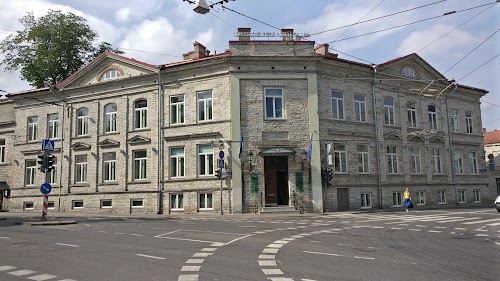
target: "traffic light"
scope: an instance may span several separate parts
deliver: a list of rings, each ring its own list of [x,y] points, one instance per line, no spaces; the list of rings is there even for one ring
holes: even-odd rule
[[[221,169],[217,169],[215,172],[215,177],[219,179],[221,179]]]
[[[45,173],[47,169],[47,159],[46,154],[41,154],[43,155],[37,155],[38,159],[37,163],[39,164],[38,169],[41,171],[39,172]]]
[[[55,162],[56,157],[54,155],[50,154],[46,154],[46,170],[49,171],[53,170],[54,169],[53,164],[54,166]]]
[[[331,168],[327,168],[327,182],[330,182],[333,178],[333,172]]]

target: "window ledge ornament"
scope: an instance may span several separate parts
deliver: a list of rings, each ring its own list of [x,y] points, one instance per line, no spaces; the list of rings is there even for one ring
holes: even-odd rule
[[[144,137],[137,135],[131,138],[127,141],[130,144],[139,144],[150,143],[152,139]]]
[[[73,150],[81,150],[90,149],[91,147],[92,146],[81,142],[78,142],[71,145],[71,147]]]
[[[99,143],[100,148],[101,147],[106,147],[119,146],[120,144],[120,142],[115,141],[107,139],[104,140]]]

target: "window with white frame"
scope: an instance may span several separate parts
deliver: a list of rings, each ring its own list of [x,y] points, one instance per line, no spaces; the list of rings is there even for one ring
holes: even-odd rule
[[[438,204],[446,204],[446,192],[444,191],[438,191]]]
[[[442,170],[441,155],[441,150],[439,149],[432,149],[432,156],[433,162],[434,174],[442,174]]]
[[[140,129],[147,128],[147,101],[145,100],[139,100],[134,102],[134,129]]]
[[[87,181],[87,155],[76,155],[75,158],[75,164],[76,162],[75,169],[75,183],[86,183]]]
[[[73,200],[72,203],[72,209],[83,209],[84,205],[83,204],[83,200]]]
[[[465,190],[458,190],[459,203],[466,203],[466,195]]]
[[[199,149],[198,153],[199,157],[199,175],[202,176],[214,175],[214,154],[213,149],[211,145],[201,145],[197,148]]]
[[[453,165],[455,174],[458,175],[464,174],[463,173],[463,167],[462,158],[462,154],[461,150],[453,150],[452,153]]]
[[[371,194],[369,193],[361,193],[361,208],[363,209],[367,209],[372,207],[371,198]]]
[[[402,193],[400,192],[393,192],[393,207],[401,207],[402,205]]]
[[[88,129],[89,115],[88,117],[89,112],[87,108],[81,108],[77,110],[77,118],[76,122],[77,122],[76,130],[76,135],[79,136],[87,135],[88,133]]]
[[[413,78],[417,78],[417,76],[415,70],[409,67],[404,67],[402,70],[402,75],[408,77]]]
[[[104,119],[104,129],[105,133],[116,132],[117,130],[117,105],[114,103],[110,103],[106,105],[105,104],[104,110],[105,114]]]
[[[395,125],[394,105],[394,101],[393,98],[389,97],[384,97],[383,102],[384,100],[384,121],[386,125]]]
[[[449,111],[450,127],[451,131],[457,133],[459,132],[458,115],[458,110],[456,109],[450,109]]]
[[[476,152],[469,152],[469,172],[472,174],[478,174],[478,164],[477,159]]]
[[[31,201],[27,201],[29,202],[23,202],[23,209],[26,210],[34,210],[34,203]]]
[[[428,110],[429,128],[431,130],[437,130],[437,116],[436,109],[435,105],[428,105]]]
[[[412,147],[408,150],[410,150],[410,157],[411,173],[414,174],[420,174],[421,172],[421,166],[420,149],[415,147]]]
[[[284,119],[283,109],[284,111],[283,98],[283,89],[279,88],[264,88],[265,96],[265,115],[266,119]]]
[[[363,95],[355,94],[354,97],[355,118],[356,121],[362,122],[366,122],[366,97]]]
[[[347,169],[347,154],[346,147],[345,143],[335,143],[333,144],[334,150],[334,169],[335,173],[344,174],[348,172]]]
[[[332,99],[332,113],[333,119],[337,119],[342,120],[344,119],[344,116],[343,93],[338,91],[332,91],[331,95]]]
[[[423,191],[418,191],[416,192],[417,198],[417,205],[425,205],[425,192]]]
[[[397,147],[395,146],[387,146],[387,153],[388,173],[391,174],[397,174],[398,172],[398,164]]]
[[[171,177],[174,178],[184,177],[184,164],[185,160],[184,149],[183,147],[177,147],[175,148],[171,148],[170,154],[171,172]]]
[[[133,179],[136,180],[143,180],[147,178],[147,155],[146,150],[136,150],[138,151],[133,151]]]
[[[171,96],[170,99],[170,123],[173,125],[180,124],[184,124],[184,109],[185,105],[184,100],[184,95],[177,95],[175,96]]]
[[[369,154],[368,145],[357,145],[358,166],[358,173],[361,174],[368,174],[370,173],[369,162]]]
[[[472,112],[468,111],[466,111],[465,114],[466,132],[466,133],[471,134],[473,134],[473,121]]]
[[[131,202],[131,208],[142,208],[144,207],[144,203],[143,199],[132,199]]]
[[[199,92],[197,93],[198,105],[198,121],[209,121],[213,119],[213,98],[212,91],[210,90],[208,91]]]
[[[25,174],[25,184],[26,186],[30,186],[35,184],[35,177],[37,166],[37,161],[35,160],[26,160],[25,163],[26,167],[24,168],[26,169]]]
[[[59,122],[57,113],[53,113],[55,114],[49,114],[47,117],[47,135],[49,139],[53,139],[58,137],[58,122]]]
[[[200,193],[199,196],[199,209],[202,210],[209,210],[213,209],[213,197],[212,193]]]
[[[480,190],[473,190],[474,202],[475,203],[480,203],[481,201]]]
[[[0,163],[4,163],[6,160],[6,158],[5,153],[6,155],[5,146],[6,148],[5,143],[5,139],[0,139]]]
[[[53,184],[51,185],[57,184],[57,160],[58,159],[54,158],[54,164],[52,165],[53,169],[49,172],[48,173],[48,183]]]
[[[112,181],[116,181],[116,153],[114,152],[110,152],[106,153],[103,153],[103,181],[106,182]]]
[[[170,197],[170,209],[173,210],[184,210],[183,203],[183,194],[171,194]]]
[[[104,199],[100,200],[100,208],[103,209],[108,209],[112,208],[112,200],[110,199]]]
[[[407,104],[407,121],[408,127],[413,128],[417,127],[416,110],[416,106],[415,102],[411,101],[410,100]]]
[[[37,140],[38,136],[38,116],[31,116],[33,117],[28,117],[27,124],[28,122],[28,126],[27,139],[28,141],[32,141]]]
[[[109,69],[111,70],[108,70],[104,73],[103,73],[99,79],[99,81],[105,80],[107,79],[116,78],[121,76],[121,73],[117,70],[113,69]]]
[[[53,209],[51,210],[55,209],[55,206],[54,201],[48,201],[47,209]]]

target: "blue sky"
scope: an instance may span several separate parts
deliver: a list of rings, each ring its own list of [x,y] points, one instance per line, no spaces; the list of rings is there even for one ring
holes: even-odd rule
[[[341,51],[339,57],[359,61],[348,54],[372,63],[378,64],[394,58],[416,52],[434,67],[448,78],[458,80],[490,59],[498,55],[500,50],[500,31],[494,34],[500,27],[500,3],[463,11],[484,4],[493,3],[497,0],[450,0],[446,1],[434,0],[374,0],[235,0],[223,4],[229,8],[278,28],[294,28],[295,32],[314,33],[355,23],[361,19],[367,20],[432,3],[436,4],[397,15],[356,25],[349,29],[345,28],[310,36],[317,44],[330,42],[330,49]],[[86,18],[91,27],[99,33],[101,41],[105,40],[126,52],[125,56],[153,64],[159,64],[182,60],[182,54],[192,50],[195,39],[205,45],[212,53],[227,50],[229,40],[235,40],[236,27],[249,27],[256,32],[276,32],[274,28],[225,9],[218,5],[207,14],[203,15],[192,12],[193,5],[183,0],[128,0],[114,1],[30,0],[16,1],[0,1],[0,9],[3,13],[0,19],[0,41],[21,26],[17,20],[32,10],[36,16],[42,16],[50,9],[55,10],[70,11]],[[461,80],[460,84],[486,89],[490,91],[482,100],[482,112],[483,126],[489,131],[500,128],[500,55],[491,61]],[[0,89],[9,92],[30,89],[29,84],[19,79],[19,73],[7,73],[0,70]],[[438,18],[383,32],[347,39],[355,36],[433,17]],[[454,31],[422,50],[427,45],[453,29]],[[477,47],[474,51],[454,67],[447,70]],[[458,12],[447,16],[438,17],[452,11]]]

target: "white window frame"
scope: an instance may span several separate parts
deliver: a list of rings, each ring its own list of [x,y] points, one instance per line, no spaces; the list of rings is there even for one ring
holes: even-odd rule
[[[333,143],[333,149],[334,160],[333,165],[334,163],[334,169],[333,169],[336,174],[347,174],[348,172],[347,151],[347,147],[346,143]]]
[[[99,81],[101,81],[109,79],[117,78],[121,76],[121,74],[118,70],[114,69],[109,69],[100,76]]]
[[[417,200],[416,203],[417,205],[421,205],[421,206],[426,204],[425,201],[425,191],[417,191],[416,193],[417,197],[416,195]]]
[[[173,125],[183,124],[185,123],[185,119],[184,112],[185,106],[184,95],[176,95],[170,97],[170,111],[171,115],[170,120],[170,124]]]
[[[465,190],[458,190],[459,202],[459,203],[464,204],[462,203],[466,203],[466,194]]]
[[[76,123],[77,121],[76,132],[76,136],[83,136],[88,135],[88,120],[89,122],[88,112],[89,112],[87,108],[83,107],[78,109],[77,112]]]
[[[438,130],[437,117],[437,108],[435,105],[431,104],[429,105],[428,106],[428,112],[429,126],[429,130],[433,130],[434,131]],[[434,111],[432,111],[431,107],[432,107]]]
[[[420,148],[415,147],[411,147],[409,148],[410,156],[410,170],[412,174],[420,174],[422,173],[421,169],[421,165]]]
[[[335,91],[335,90],[331,92],[331,96],[332,102],[331,100],[332,110],[332,118],[335,120],[343,120],[345,119],[344,110],[344,93],[340,91]]]
[[[371,193],[361,193],[361,209],[371,209],[372,207]]]
[[[130,201],[130,205],[132,209],[139,209],[144,208],[144,199],[140,198],[136,198],[138,199],[131,199]],[[139,203],[140,201],[140,205],[134,205],[134,203]]]
[[[199,171],[199,176],[213,176],[214,174],[214,153],[213,149],[211,145],[199,145],[198,147]]]
[[[441,149],[432,149],[433,167],[434,174],[442,174],[442,170],[441,153]]]
[[[116,181],[116,153],[114,152],[109,152],[107,153],[103,153],[103,182],[112,182]],[[109,157],[110,159],[107,158]]]
[[[446,204],[446,191],[438,191],[438,204]]]
[[[465,114],[466,132],[468,134],[473,134],[473,121],[472,112],[470,111],[466,111]]]
[[[395,119],[394,104],[394,100],[392,97],[386,96],[383,98],[384,108],[384,124],[387,125],[395,125]]]
[[[6,147],[5,139],[0,139],[0,163],[5,163],[6,159],[5,155],[6,153],[5,149]]]
[[[409,67],[404,67],[401,72],[402,75],[406,77],[414,78],[418,78],[417,77],[415,70]]]
[[[398,161],[397,146],[387,146],[387,158],[388,170],[388,174],[397,174],[399,173],[398,168]]]
[[[23,210],[28,210],[30,211],[34,210],[34,202],[32,201],[27,201],[23,202]],[[31,205],[31,207],[28,207],[28,205]]]
[[[25,186],[34,186],[35,184],[36,175],[37,165],[37,161],[35,160],[31,160],[31,159],[25,161]]]
[[[48,114],[47,117],[47,135],[48,139],[53,139],[58,138],[58,126],[59,124],[58,113],[54,113],[52,114]]]
[[[369,146],[365,144],[359,144],[361,145],[357,145],[358,171],[359,174],[370,174],[370,169],[369,150]]]
[[[184,147],[173,147],[171,148],[170,149],[170,154],[171,174],[171,178],[184,178],[185,174],[185,151]],[[173,152],[178,151],[178,154]],[[182,154],[181,152],[182,149]]]
[[[134,129],[143,129],[148,128],[147,120],[148,104],[147,100],[143,99],[139,99],[134,102],[134,121],[133,123]],[[145,103],[145,106],[142,106],[142,103]]]
[[[208,90],[208,91],[197,92],[197,104],[198,105],[197,116],[198,122],[204,122],[213,120],[213,95],[212,90]]]
[[[354,98],[355,116],[355,120],[359,122],[367,122],[366,102],[366,96],[364,95],[358,94],[354,94]]]
[[[402,193],[400,192],[393,192],[393,207],[402,207],[403,201]]]
[[[84,204],[83,200],[72,200],[72,209],[82,209],[84,208]],[[77,206],[76,207],[77,203],[81,203],[81,206]]]
[[[88,162],[87,155],[75,155],[75,183],[85,183],[87,182]],[[77,158],[80,156],[85,156],[85,161],[79,162],[78,162]]]
[[[104,132],[107,133],[117,132],[117,105],[114,103],[110,103],[106,105],[105,105],[104,109],[105,113],[104,120]]]
[[[27,135],[27,140],[30,141],[34,141],[38,139],[38,116],[30,116],[32,117],[28,117],[28,122],[27,120],[28,125],[27,130],[28,130]]]
[[[199,210],[213,210],[213,193],[199,193],[198,198]],[[202,203],[203,201],[203,206],[205,207],[202,207]],[[210,205],[211,205],[211,207],[207,207]]]
[[[145,150],[135,150],[132,152],[133,156],[133,180],[135,181],[146,180],[147,178],[147,151]],[[138,155],[140,154],[145,154],[143,155]]]
[[[407,119],[408,117],[407,123],[409,128],[416,128],[417,126],[417,118],[416,103],[412,101],[411,101],[407,103]]]
[[[48,204],[47,209],[51,210],[55,209],[55,205],[54,201],[48,201]]]
[[[172,193],[174,194],[170,194],[170,210],[175,211],[180,211],[184,210],[184,205],[183,194],[181,193]]]
[[[112,199],[101,199],[100,202],[100,208],[103,209],[111,209],[113,208]],[[106,202],[110,202],[110,205],[108,206],[103,203]]]
[[[462,151],[460,150],[453,150],[452,153],[453,164],[453,168],[455,175],[463,175],[464,173],[463,168],[462,155]]]
[[[475,175],[479,174],[478,164],[477,157],[477,153],[472,151],[471,150],[468,154],[469,158],[469,170],[470,174]]]
[[[458,110],[456,109],[450,109],[449,111],[450,127],[451,131],[455,133],[459,133],[459,125],[458,114]]]
[[[474,202],[475,203],[480,203],[481,201],[481,199],[480,190],[473,190]]]
[[[264,115],[266,120],[273,120],[277,119],[279,120],[284,119],[284,94],[282,88],[264,88]],[[268,108],[270,104],[272,106],[272,110],[271,114],[268,114]]]

